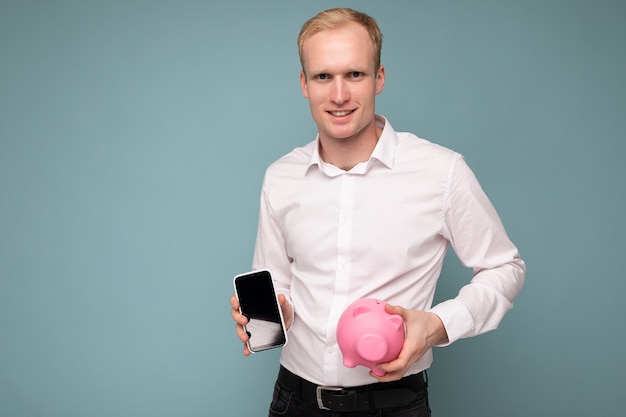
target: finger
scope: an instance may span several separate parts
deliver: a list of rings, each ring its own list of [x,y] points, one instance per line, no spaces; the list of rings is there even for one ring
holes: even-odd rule
[[[248,318],[240,312],[240,305],[238,300],[234,294],[233,295],[230,300],[231,304],[231,315],[234,321],[240,325],[244,325],[248,323]]]
[[[384,375],[380,376],[370,371],[370,376],[371,376],[375,378],[380,382],[388,382],[400,380],[403,377],[404,373],[402,372],[386,372]]]
[[[233,309],[237,309],[237,311],[240,307],[239,301],[235,294],[233,294],[230,299],[230,303]]]
[[[400,315],[404,318],[404,314],[405,310],[403,307],[395,305],[387,304],[386,303],[385,307],[386,313]]]
[[[251,351],[249,350],[248,345],[244,343],[244,356],[248,356],[251,355]]]
[[[386,373],[401,372],[408,368],[408,362],[406,358],[399,356],[398,358],[389,362],[385,363],[378,364],[377,367],[379,369],[386,372]]]
[[[241,341],[245,343],[249,340],[250,336],[248,332],[246,331],[244,327],[238,324],[236,324],[236,331],[237,335]]]
[[[245,315],[241,314],[239,310],[235,309],[231,309],[231,315],[233,319],[237,324],[242,325],[242,326],[247,324],[248,323],[248,319]]]
[[[290,327],[293,320],[293,309],[290,303],[287,298],[284,294],[278,294],[278,298],[280,307],[283,314],[284,325],[288,328]]]
[[[378,364],[377,368],[385,372],[386,373],[378,378],[383,382],[391,381],[401,379],[406,373],[408,371],[409,365],[407,361],[403,359],[399,358],[399,359],[386,363]]]
[[[247,344],[248,340],[250,339],[250,335],[249,334],[242,325],[236,324],[236,331],[237,335],[242,342],[244,347],[244,348],[243,352],[244,356],[249,356],[251,353]]]

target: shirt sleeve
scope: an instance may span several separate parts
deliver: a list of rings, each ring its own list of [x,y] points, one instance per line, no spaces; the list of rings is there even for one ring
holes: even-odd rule
[[[267,176],[264,180],[260,200],[258,227],[253,259],[252,265],[253,269],[267,269],[271,272],[276,292],[279,294],[284,294],[289,302],[293,305],[290,295],[291,272],[290,267],[292,260],[287,253],[285,239],[281,228],[278,223],[270,202],[269,190]]]
[[[443,236],[449,240],[458,258],[464,266],[472,269],[472,278],[469,284],[462,287],[456,297],[435,306],[430,310],[441,318],[448,334],[448,341],[441,346],[448,345],[459,339],[478,335],[497,328],[507,311],[513,307],[513,301],[523,285],[526,269],[515,245],[511,242],[495,209],[483,190],[475,176],[459,154],[451,169],[444,201]]]

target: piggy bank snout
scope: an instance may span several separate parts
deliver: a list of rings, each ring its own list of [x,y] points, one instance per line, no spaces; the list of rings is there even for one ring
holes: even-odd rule
[[[388,343],[384,338],[377,334],[365,334],[360,337],[357,343],[356,348],[357,353],[365,360],[375,362],[382,360],[388,354]]]

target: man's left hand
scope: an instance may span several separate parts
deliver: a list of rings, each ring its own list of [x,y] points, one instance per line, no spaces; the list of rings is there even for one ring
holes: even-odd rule
[[[379,364],[378,368],[386,372],[384,376],[378,376],[371,372],[370,375],[382,382],[387,382],[401,379],[406,373],[411,365],[417,361],[430,349],[435,345],[445,343],[448,338],[444,325],[440,318],[434,313],[417,310],[411,310],[398,306],[388,305],[385,310],[390,314],[396,314],[402,316],[406,330],[406,337],[401,351],[397,359],[387,363]]]

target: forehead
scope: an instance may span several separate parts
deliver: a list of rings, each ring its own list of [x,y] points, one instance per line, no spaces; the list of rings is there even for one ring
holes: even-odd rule
[[[338,28],[317,32],[303,41],[303,59],[307,72],[327,71],[334,70],[338,71],[359,69],[363,70],[375,65],[374,60],[374,46],[365,28],[357,23],[349,23]]]

